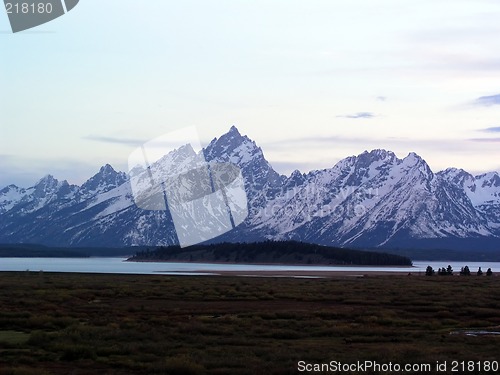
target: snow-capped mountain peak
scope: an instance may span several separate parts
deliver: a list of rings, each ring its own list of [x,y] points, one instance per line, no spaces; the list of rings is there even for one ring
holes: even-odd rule
[[[219,138],[214,138],[204,150],[204,153],[207,160],[214,161],[219,160],[217,161],[231,162],[237,164],[243,164],[251,162],[254,158],[264,159],[264,158],[261,148],[256,145],[254,141],[250,140],[247,136],[242,136],[236,127],[232,126],[228,132]]]
[[[58,187],[59,181],[52,176],[52,175],[48,174],[42,178],[34,185],[35,191],[38,194],[44,194],[48,193],[52,191]]]
[[[88,180],[80,187],[79,192],[81,196],[88,198],[91,196],[101,193],[104,193],[117,187],[121,185],[127,181],[127,175],[124,173],[115,171],[111,165],[107,164],[100,168],[99,172],[92,177]]]
[[[176,232],[168,211],[148,211],[135,205],[130,182],[147,184],[164,182],[204,163],[232,163],[240,168],[245,184],[249,215],[242,225],[213,241],[252,241],[266,239],[292,239],[323,244],[368,247],[415,247],[419,244],[451,248],[472,238],[482,244],[500,247],[500,177],[497,171],[475,176],[461,169],[450,168],[434,174],[422,157],[412,152],[400,160],[392,151],[376,149],[340,160],[331,168],[303,173],[297,170],[288,177],[278,174],[266,159],[262,150],[256,143],[233,126],[226,134],[212,140],[208,146],[198,154],[187,144],[150,162],[148,174],[142,173],[144,167],[131,171],[129,175],[115,170],[108,163],[81,186],[74,186],[48,175],[28,189],[10,185],[0,190],[0,242],[27,242],[47,244],[84,246],[165,245],[176,243]],[[185,215],[198,215],[195,211]]]

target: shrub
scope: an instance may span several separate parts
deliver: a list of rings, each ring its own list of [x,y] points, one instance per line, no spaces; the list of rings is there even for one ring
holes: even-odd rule
[[[433,276],[435,273],[434,269],[429,265],[428,267],[427,265],[426,272],[426,276]]]
[[[197,375],[206,373],[204,367],[194,362],[190,359],[186,357],[174,357],[166,360],[165,365],[165,369],[167,374],[172,375]]]
[[[471,273],[469,267],[467,266],[461,268],[460,275],[465,276],[470,276]]]

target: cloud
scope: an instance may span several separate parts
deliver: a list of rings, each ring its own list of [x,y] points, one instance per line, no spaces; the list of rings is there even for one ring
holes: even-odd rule
[[[474,142],[492,143],[496,143],[500,142],[500,138],[496,137],[487,138],[483,137],[478,137],[480,138],[472,138],[468,140]],[[488,133],[500,133],[500,127],[487,127],[489,128],[478,129],[478,131]]]
[[[490,128],[479,129],[479,131],[484,132],[495,133],[500,132],[500,127],[488,127]]]
[[[500,105],[500,94],[496,94],[498,95],[484,96],[480,97],[475,100],[473,104],[480,106],[487,106]]]
[[[129,145],[138,146],[144,143],[144,140],[131,139],[101,136],[90,135],[88,136],[83,137],[83,139],[93,141],[108,143],[117,144]]]
[[[267,142],[262,144],[264,150],[285,151],[302,147],[305,149],[316,149],[326,147],[332,145],[342,145],[351,150],[356,154],[360,153],[364,150],[376,149],[380,148],[404,154],[410,151],[417,151],[424,155],[428,151],[443,153],[444,152],[463,152],[469,150],[474,153],[479,152],[484,145],[480,146],[478,142],[491,143],[500,142],[500,138],[447,139],[440,138],[432,139],[427,139],[391,137],[387,138],[358,137],[338,135],[327,135],[323,136],[315,136],[296,138],[286,138],[275,141]]]
[[[384,102],[387,100],[387,97],[383,96],[378,96],[377,95],[376,100]]]
[[[468,140],[476,142],[485,142],[500,143],[500,138],[473,138]]]
[[[354,114],[342,115],[336,117],[339,117],[353,119],[358,119],[360,118],[367,119],[375,117],[375,115],[371,112],[358,112]]]

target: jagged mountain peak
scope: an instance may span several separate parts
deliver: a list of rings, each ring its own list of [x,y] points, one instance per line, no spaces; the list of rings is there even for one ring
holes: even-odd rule
[[[33,195],[38,198],[44,197],[49,194],[54,193],[59,189],[60,185],[59,181],[52,175],[48,174],[42,178],[33,186],[34,190]]]
[[[57,184],[58,182],[58,181],[53,175],[49,174],[47,174],[39,180],[38,181],[34,186],[42,185],[46,186],[47,185]]]
[[[246,189],[250,201],[256,199],[262,202],[265,200],[264,195],[268,197],[272,197],[281,189],[286,177],[279,175],[265,158],[261,148],[252,140],[245,135],[241,135],[237,128],[233,125],[228,132],[218,138],[214,138],[210,144],[203,150],[205,157],[208,162],[227,162],[240,166]]]
[[[6,212],[13,207],[23,198],[26,192],[26,189],[20,188],[13,184],[11,184],[0,190],[0,213]]]
[[[408,170],[413,169],[419,171],[421,175],[425,178],[431,180],[434,176],[434,174],[425,160],[416,153],[411,151],[402,161],[402,165]]]
[[[0,189],[0,194],[5,194],[12,190],[17,190],[21,189],[16,185],[14,184],[10,184],[10,185],[3,187],[5,188]]]
[[[191,144],[189,143],[179,147],[179,148],[172,151],[172,153],[174,153],[187,156],[192,156],[196,154],[196,153]]]
[[[389,163],[393,163],[402,161],[391,151],[389,151],[382,149],[374,149],[370,151],[366,150],[360,154],[347,157],[341,160],[336,164],[337,168],[343,168],[349,166],[368,166],[374,163],[384,162]]]
[[[444,175],[452,176],[453,177],[466,174],[468,175],[470,174],[466,171],[460,168],[452,167],[450,167],[446,169],[437,173],[437,174]]]
[[[469,173],[461,168],[450,167],[452,168],[448,168],[435,174],[443,178],[459,186],[463,186],[466,181],[473,183],[476,178]]]
[[[236,127],[232,126],[228,132],[218,138],[214,138],[207,147],[203,150],[206,160],[208,161],[231,162],[239,166],[243,169],[256,166],[257,165],[266,169],[272,169],[271,167],[265,158],[261,148],[257,146],[255,142],[247,137],[246,135],[242,136]]]
[[[286,180],[285,184],[284,189],[287,190],[294,187],[302,185],[305,181],[307,177],[298,170],[294,170],[291,174]]]
[[[245,183],[250,214],[246,221],[221,240],[252,241],[258,239],[281,239],[288,238],[324,244],[366,246],[413,246],[414,240],[439,238],[455,240],[488,237],[500,244],[500,178],[497,171],[474,177],[461,169],[451,168],[434,175],[423,158],[412,152],[401,160],[390,150],[376,149],[343,159],[332,168],[302,173],[296,170],[287,177],[279,175],[266,160],[261,148],[233,125],[226,134],[212,140],[202,152],[196,153],[190,145],[180,147],[166,155],[159,153],[157,159],[148,161],[156,181],[164,181],[199,162],[230,162],[240,167]],[[58,245],[101,245],[105,243],[115,246],[138,245],[162,245],[175,243],[175,227],[167,212],[145,210],[134,204],[133,197],[127,175],[106,164],[91,178],[80,187],[57,181],[53,176],[47,175],[33,187],[21,189],[12,185],[0,190],[0,242],[34,242]],[[146,183],[147,177],[143,182],[138,174],[136,183]],[[129,179],[135,182],[132,172]]]
[[[408,155],[402,161],[407,160],[410,162],[420,163],[424,162],[425,164],[425,160],[419,155],[415,152],[409,152]]]
[[[498,173],[499,172],[491,172],[476,176],[476,180],[481,180],[482,182],[482,187],[500,187],[500,177]]]
[[[252,158],[256,156],[263,157],[263,154],[261,148],[257,146],[255,142],[247,137],[246,135],[242,135],[236,127],[232,126],[229,131],[218,138],[214,138],[204,150],[205,157],[210,160],[225,158],[231,156],[235,163],[247,162]]]
[[[160,179],[172,174],[181,173],[185,172],[202,162],[201,154],[196,153],[191,144],[186,144],[169,152],[165,155],[155,161],[150,161],[151,165],[149,166],[153,174],[160,173],[155,177]],[[163,177],[159,176],[163,174]]]
[[[363,158],[369,160],[375,161],[376,160],[386,160],[384,159],[392,160],[396,158],[396,156],[392,151],[388,151],[384,149],[376,149],[369,151],[365,150],[362,154],[358,155],[358,158]]]
[[[122,184],[127,181],[127,177],[125,173],[121,172],[117,172],[110,164],[106,164],[101,167],[98,173],[97,173],[83,184],[82,184],[80,188],[80,192],[83,196],[106,192],[121,185]]]
[[[232,125],[229,130],[227,134],[231,134],[231,135],[236,137],[239,136],[241,137],[241,135],[239,131],[235,125]]]
[[[100,174],[105,174],[103,175],[111,174],[115,174],[117,173],[115,169],[109,164],[106,164],[100,168],[99,173]]]
[[[186,160],[193,158],[197,156],[197,154],[190,143],[188,143],[170,151],[157,160],[150,160],[149,162],[153,164],[163,165],[171,168],[174,164],[182,164]]]
[[[376,149],[371,151],[366,151],[356,156],[351,156],[339,161],[334,167],[328,170],[321,171],[318,175],[320,175],[322,180],[336,180],[338,179],[348,186],[354,186],[359,185],[378,176],[386,174],[393,166],[403,163],[393,152],[380,149]]]

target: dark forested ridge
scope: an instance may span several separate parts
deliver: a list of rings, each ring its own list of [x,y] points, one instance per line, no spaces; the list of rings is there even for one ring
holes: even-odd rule
[[[104,257],[123,256],[129,256],[144,248],[132,247],[117,248],[97,247],[53,247],[36,244],[0,244],[0,258],[5,257],[42,257],[49,258],[53,257],[76,258],[82,258],[94,256]]]
[[[185,248],[174,246],[162,247],[138,251],[135,256],[128,259],[132,261],[176,261],[209,262],[254,263],[334,265],[374,265],[387,266],[392,265],[411,266],[413,262],[407,257],[391,254],[331,247],[292,241],[267,241],[254,243],[227,243],[203,245],[197,245]]]
[[[54,248],[46,247],[42,245],[30,244],[0,244],[0,258],[5,257],[24,257],[28,258],[31,257],[66,257],[71,258],[88,257],[88,255],[82,252],[78,251],[74,249],[62,248]]]

